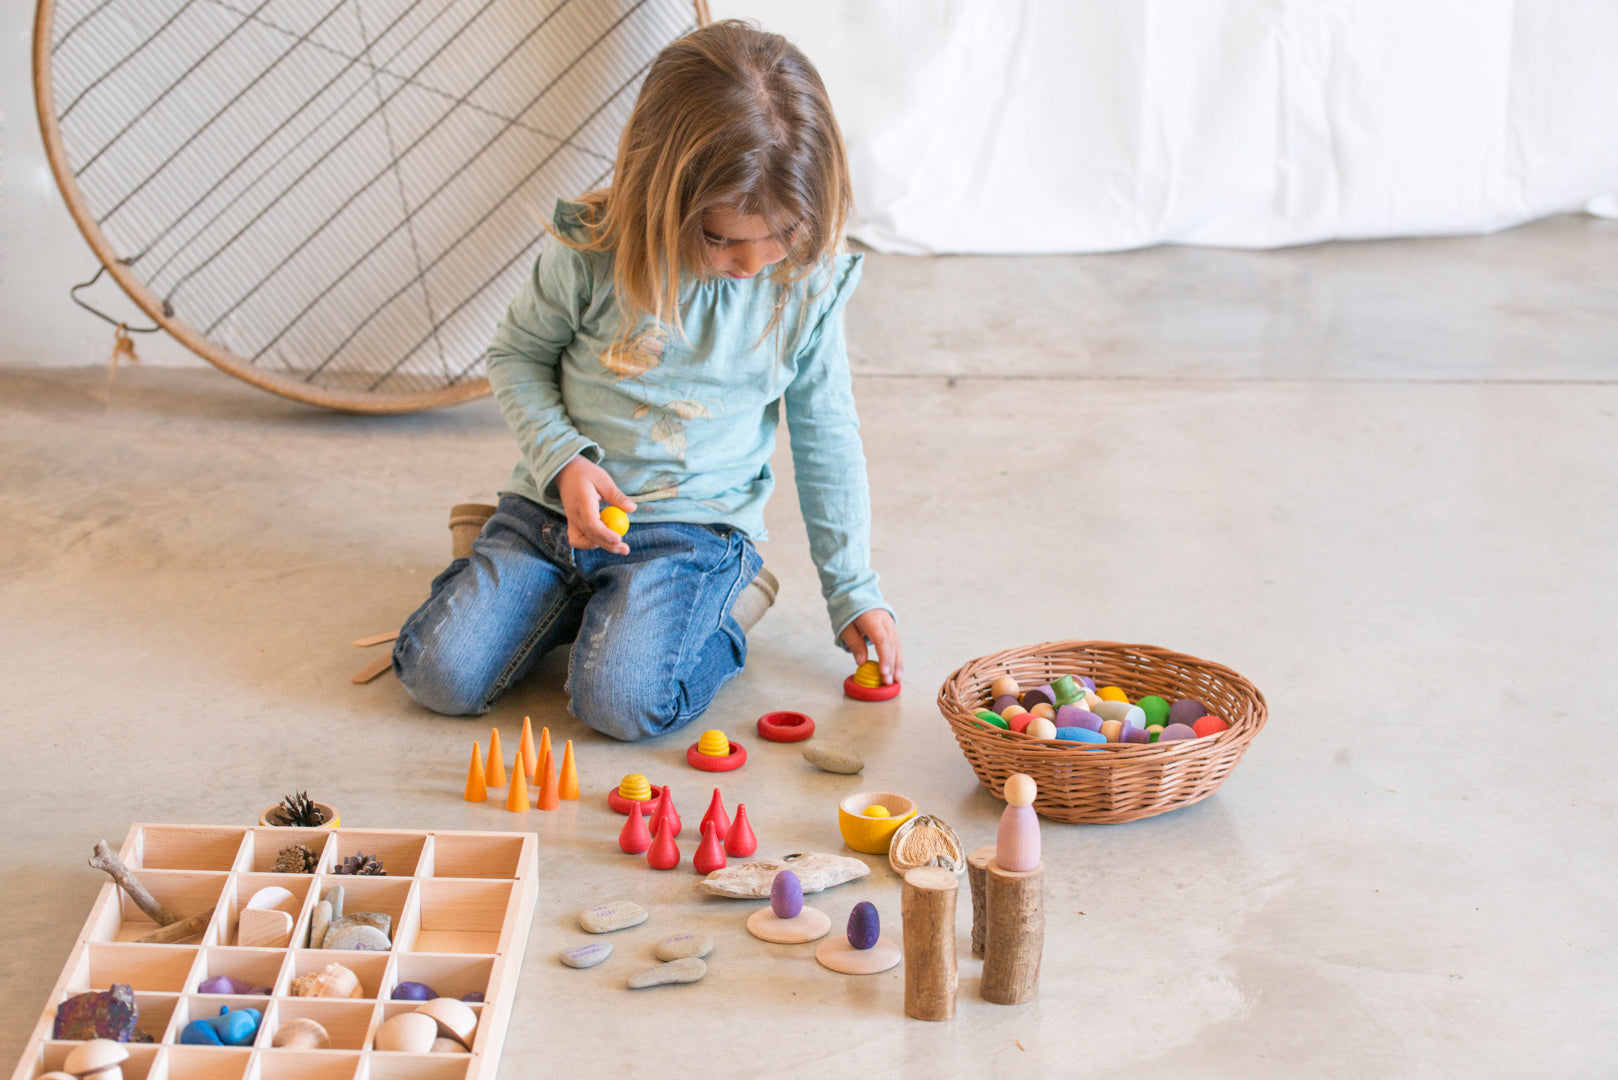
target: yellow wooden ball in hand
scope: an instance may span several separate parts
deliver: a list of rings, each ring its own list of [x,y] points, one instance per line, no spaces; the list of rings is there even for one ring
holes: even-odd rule
[[[600,519],[606,526],[620,536],[624,536],[627,532],[629,525],[627,514],[617,506],[607,505],[600,512]]]

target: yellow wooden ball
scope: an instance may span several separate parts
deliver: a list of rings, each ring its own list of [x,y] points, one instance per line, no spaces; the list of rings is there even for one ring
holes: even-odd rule
[[[1101,688],[1098,692],[1098,695],[1102,700],[1128,702],[1128,697],[1126,693],[1116,686],[1109,686]]]
[[[606,526],[620,536],[624,536],[627,532],[629,525],[627,514],[617,506],[609,505],[600,510],[600,519]]]
[[[865,808],[862,812],[862,816],[869,818],[887,818],[891,816],[890,812],[887,807],[879,804],[874,804]]]

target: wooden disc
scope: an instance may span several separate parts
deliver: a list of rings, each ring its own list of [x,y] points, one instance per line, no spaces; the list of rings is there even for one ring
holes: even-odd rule
[[[781,919],[768,907],[760,908],[747,919],[747,929],[755,937],[773,943],[796,944],[819,940],[830,931],[830,918],[817,909],[806,906],[793,919]]]
[[[831,970],[850,975],[864,975],[887,971],[899,963],[902,955],[899,947],[886,937],[880,938],[872,948],[865,950],[856,949],[848,943],[846,937],[828,937],[817,947],[816,958],[819,963]]]

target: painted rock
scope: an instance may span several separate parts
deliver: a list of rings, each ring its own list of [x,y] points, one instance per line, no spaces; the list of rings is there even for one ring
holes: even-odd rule
[[[698,981],[706,975],[707,967],[705,960],[693,956],[675,960],[644,969],[638,972],[629,979],[628,986],[633,989],[647,988],[652,986],[691,983]]]
[[[439,996],[432,988],[422,983],[413,981],[401,981],[394,989],[390,995],[393,1000],[427,1001]]]
[[[797,875],[803,894],[810,894],[868,875],[870,867],[858,858],[820,853],[796,853],[777,859],[761,860],[729,866],[709,875],[694,885],[698,892],[735,898],[762,898],[770,895],[775,876],[782,870],[791,870]]]
[[[847,929],[847,935],[850,946],[860,950],[868,950],[875,945],[880,936],[880,916],[874,904],[868,901],[863,901],[855,905],[850,914]]]
[[[202,994],[231,995],[243,995],[258,990],[246,983],[228,976],[220,975],[200,981],[196,988],[196,992]]]
[[[778,872],[771,886],[770,895],[771,909],[778,918],[791,919],[798,915],[803,906],[803,891],[800,880],[791,869]]]
[[[82,993],[66,999],[58,1006],[53,1031],[53,1038],[63,1040],[86,1040],[100,1038],[118,1042],[129,1042],[134,1036],[138,1010],[132,987],[126,984],[113,984],[107,991]]]
[[[824,771],[840,774],[857,774],[863,769],[863,761],[857,754],[845,748],[827,744],[813,744],[803,748],[802,755],[806,761]]]
[[[341,918],[344,914],[345,891],[343,886],[337,885],[328,890],[322,899],[331,904],[332,919]]]
[[[560,960],[564,965],[577,969],[584,969],[592,967],[606,960],[613,950],[612,944],[608,942],[596,942],[570,948],[560,953]]]
[[[330,950],[375,951],[381,952],[390,951],[392,943],[388,936],[374,926],[365,924],[353,924],[341,927],[335,927],[328,931],[323,947]]]
[[[332,920],[332,906],[326,899],[317,903],[313,911],[310,935],[310,947],[316,949],[322,948]]]
[[[369,926],[375,928],[385,936],[391,936],[392,920],[391,916],[384,912],[354,912],[349,914],[334,917],[328,931],[335,931],[352,926]]]
[[[689,957],[705,958],[713,948],[713,939],[706,935],[684,933],[668,937],[657,943],[654,949],[654,955],[661,961],[672,961]]]
[[[460,996],[460,1000],[469,1003],[484,1003],[486,994],[482,991],[471,991]]]
[[[580,913],[579,918],[580,925],[586,932],[600,934],[635,926],[646,921],[649,913],[639,905],[630,901],[618,901],[592,907]]]

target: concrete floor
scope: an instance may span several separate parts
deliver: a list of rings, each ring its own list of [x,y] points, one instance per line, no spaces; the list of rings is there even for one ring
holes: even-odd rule
[[[347,642],[397,625],[447,558],[449,504],[493,495],[515,453],[489,402],[425,416],[357,419],[284,403],[211,370],[125,369],[105,402],[101,372],[0,367],[0,633],[0,782],[8,808],[0,891],[9,956],[0,990],[0,1060],[15,1061],[102,882],[84,859],[137,821],[243,823],[293,788],[337,802],[346,825],[539,831],[543,875],[502,1075],[608,1075],[1270,1077],[1611,1076],[1618,1065],[1618,824],[1614,820],[1618,631],[1618,223],[1569,216],[1486,238],[1347,244],[1268,253],[1167,249],[1089,258],[872,260],[847,318],[877,511],[874,557],[905,633],[908,690],[890,706],[846,702],[789,483],[772,503],[766,559],[784,583],[780,602],[754,632],[749,670],[719,696],[707,722],[742,738],[762,711],[796,708],[866,755],[863,778],[816,774],[789,749],[761,746],[724,790],[747,803],[766,853],[841,851],[834,802],[855,789],[897,789],[953,823],[970,849],[990,841],[1000,805],[975,783],[932,701],[941,678],[971,656],[1042,640],[1084,637],[1149,642],[1230,664],[1266,692],[1272,719],[1222,790],[1197,806],[1123,827],[1045,826],[1048,928],[1039,1000],[1014,1009],[983,1003],[963,932],[959,1015],[943,1025],[905,1019],[900,971],[856,981],[820,970],[809,952],[755,943],[740,927],[749,906],[695,898],[689,869],[658,876],[617,852],[603,791],[630,770],[673,781],[688,821],[701,814],[706,787],[680,762],[692,732],[637,746],[612,744],[567,719],[553,661],[482,720],[446,720],[416,709],[390,677],[360,688],[347,680],[371,655]],[[517,816],[459,797],[469,746],[498,722],[511,746],[525,712],[577,744],[586,800],[554,814]],[[718,939],[706,982],[631,995],[620,987],[655,938],[683,927]],[[604,967],[578,973],[557,965],[582,907],[624,896],[653,909]],[[898,880],[875,858],[873,874],[817,901],[838,923],[863,898],[898,932]]]

